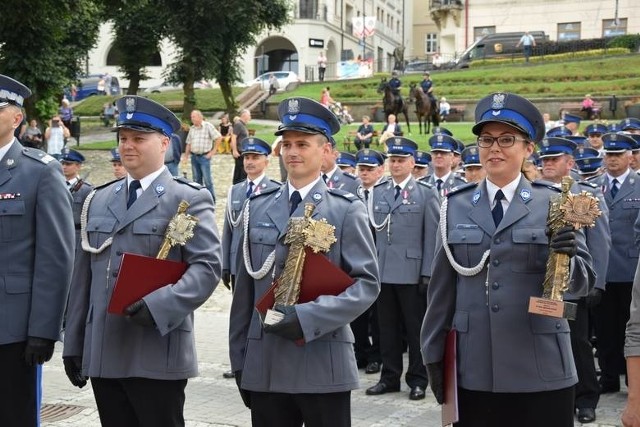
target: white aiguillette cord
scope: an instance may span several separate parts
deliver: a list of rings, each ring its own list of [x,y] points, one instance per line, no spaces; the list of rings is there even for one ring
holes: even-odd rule
[[[243,220],[243,231],[244,235],[243,242],[243,256],[246,270],[251,277],[258,280],[263,278],[273,266],[275,261],[275,249],[268,255],[264,263],[260,269],[256,271],[252,270],[249,249],[248,237],[249,217],[249,210],[250,201],[248,198],[244,207]]]
[[[464,267],[456,262],[447,242],[447,220],[448,198],[445,198],[441,207],[440,218],[440,225],[442,244],[448,259],[452,267],[460,274],[464,276],[475,276],[481,272],[490,254],[490,250],[489,249],[485,251],[479,263],[473,267]]]

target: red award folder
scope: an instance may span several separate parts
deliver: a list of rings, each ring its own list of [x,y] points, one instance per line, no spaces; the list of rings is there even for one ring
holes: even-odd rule
[[[298,302],[301,303],[312,301],[323,295],[331,295],[335,296],[341,293],[354,283],[354,280],[338,267],[333,264],[327,257],[320,253],[315,253],[309,248],[305,248],[306,256],[303,269],[301,281],[300,292]],[[273,308],[275,301],[274,291],[277,285],[277,279],[257,303],[255,307],[263,318],[268,309]]]
[[[114,314],[124,314],[125,308],[153,291],[169,284],[175,284],[182,276],[187,268],[187,263],[149,257],[130,253],[123,253],[122,259],[114,290],[108,308],[108,312]]]
[[[444,398],[444,402],[442,408],[442,427],[450,425],[459,421],[458,406],[457,381],[457,330],[451,329],[447,334],[445,342],[444,359],[444,376],[443,380]]]

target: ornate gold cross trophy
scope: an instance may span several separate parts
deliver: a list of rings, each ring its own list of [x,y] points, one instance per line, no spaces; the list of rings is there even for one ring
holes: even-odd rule
[[[290,217],[284,243],[290,245],[289,251],[284,268],[277,281],[274,293],[275,297],[275,304],[288,305],[293,305],[297,303],[299,298],[302,275],[306,256],[305,251],[306,246],[315,252],[327,252],[335,241],[335,226],[327,223],[326,219],[314,220],[311,216],[315,208],[315,204],[306,202],[303,217]],[[273,310],[268,310],[264,320],[264,324],[274,324],[282,319],[283,314]]]
[[[182,200],[179,204],[177,212],[170,221],[165,231],[165,236],[156,258],[159,259],[166,259],[172,246],[179,245],[184,246],[188,240],[194,236],[194,229],[199,220],[197,217],[187,214],[186,211],[189,206],[189,202]]]
[[[585,191],[578,194],[571,193],[570,189],[574,181],[570,176],[562,178],[562,193],[550,200],[549,211],[547,225],[551,233],[549,237],[550,242],[559,229],[567,225],[572,225],[575,230],[584,227],[594,227],[595,219],[601,215],[598,199]],[[577,304],[563,301],[563,294],[568,289],[570,268],[570,257],[566,254],[551,251],[549,255],[543,286],[543,293],[542,298],[530,297],[529,312],[554,317],[562,317],[573,320],[576,314]]]

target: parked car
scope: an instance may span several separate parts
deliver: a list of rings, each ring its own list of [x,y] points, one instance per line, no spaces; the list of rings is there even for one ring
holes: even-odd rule
[[[414,74],[423,73],[426,71],[430,71],[434,69],[433,65],[431,62],[424,60],[414,61],[407,64],[404,70],[404,74]]]
[[[99,82],[104,79],[104,75],[95,74],[93,75],[89,75],[85,77],[79,78],[76,84],[76,91],[75,96],[72,96],[70,88],[65,88],[65,97],[74,101],[79,101],[91,96],[102,94],[115,95],[121,95],[121,88],[117,77],[111,76],[111,83],[109,88],[105,88],[104,93],[100,93],[98,90]]]
[[[243,86],[249,87],[255,84],[260,84],[262,89],[268,91],[269,89],[269,78],[271,74],[275,75],[279,85],[278,92],[282,92],[286,90],[290,84],[289,90],[290,90],[296,87],[300,82],[300,80],[296,73],[292,71],[273,71],[262,74],[255,79],[245,83]]]
[[[178,90],[182,90],[183,86],[183,83],[174,83],[166,81],[162,84],[146,88],[141,92],[146,93],[159,93],[169,91]],[[203,81],[194,82],[194,89],[210,89],[214,86],[209,82],[203,80]]]

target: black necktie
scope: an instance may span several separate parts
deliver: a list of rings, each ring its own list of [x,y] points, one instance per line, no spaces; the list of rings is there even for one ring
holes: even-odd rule
[[[253,191],[253,187],[254,185],[253,181],[249,181],[247,188],[246,195],[247,198],[249,198]]]
[[[366,199],[368,202],[369,196],[369,190],[364,190],[365,201]]]
[[[129,185],[129,194],[127,204],[127,209],[136,201],[137,197],[137,189],[141,188],[141,184],[139,180],[133,180]]]
[[[611,190],[610,190],[612,198],[615,198],[616,195],[619,189],[618,185],[619,183],[619,181],[618,180],[614,178],[612,181],[612,183]]]
[[[302,199],[300,193],[296,190],[291,194],[290,201],[291,205],[290,214],[291,216],[301,201]]]
[[[402,188],[398,185],[395,186],[395,191],[394,200],[395,200],[399,197],[401,189]]]
[[[436,182],[437,191],[440,192],[442,188],[443,181],[441,179],[437,179]]]
[[[326,174],[322,174],[322,178],[325,183],[326,184],[328,180],[328,175]]]
[[[503,217],[504,212],[503,211],[503,207],[501,201],[504,197],[503,191],[498,190],[494,198],[495,202],[495,206],[492,210],[492,215],[496,228],[501,221]]]

